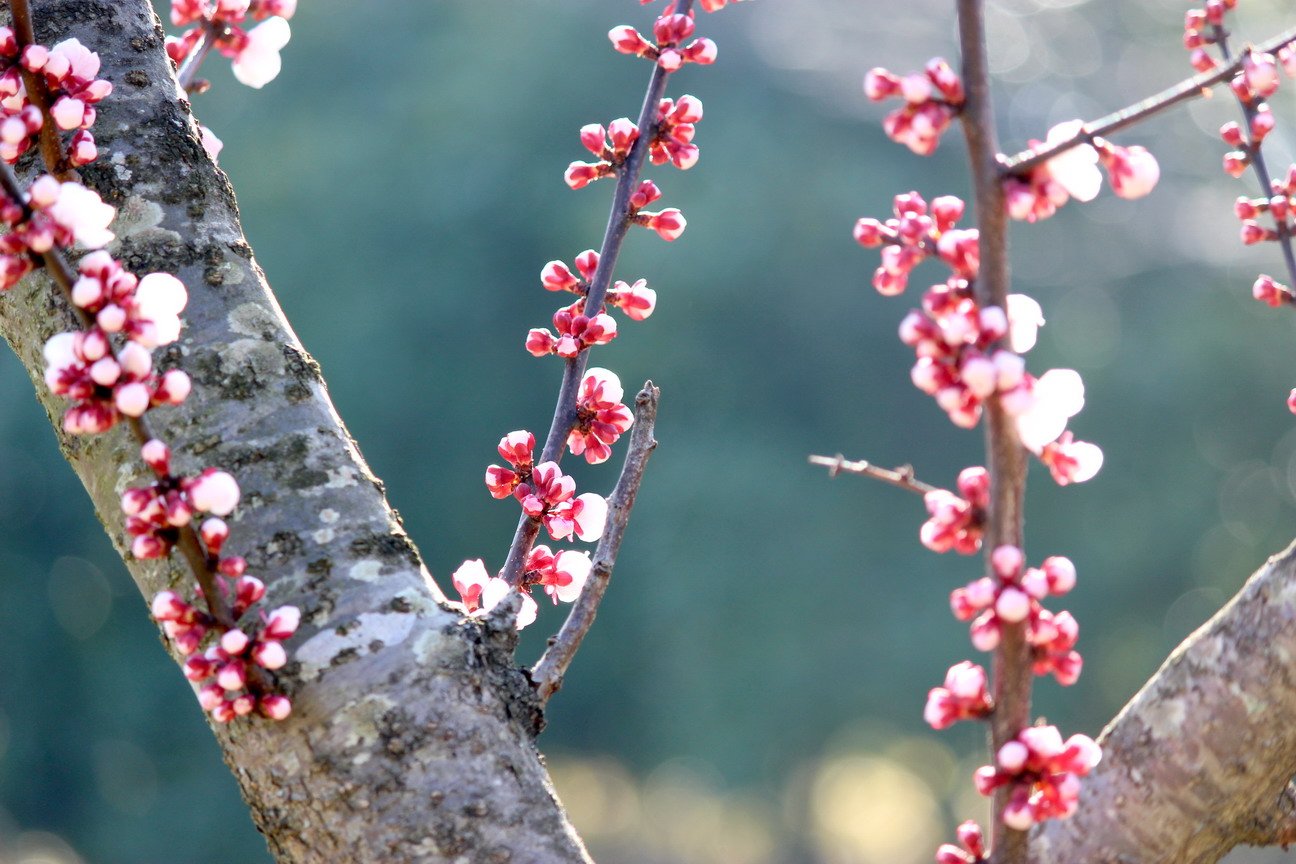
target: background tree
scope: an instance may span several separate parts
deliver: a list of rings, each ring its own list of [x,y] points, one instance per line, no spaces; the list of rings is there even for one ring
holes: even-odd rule
[[[857,88],[863,69],[953,51],[948,7],[942,2],[875,41],[876,16],[851,4],[754,4],[709,20],[726,54],[707,78],[709,153],[678,189],[691,231],[668,258],[681,303],[657,320],[672,349],[643,340],[617,348],[667,389],[659,452],[610,604],[552,713],[544,749],[585,755],[566,762],[573,806],[589,784],[627,805],[588,823],[592,842],[687,860],[740,853],[714,847],[722,836],[754,860],[860,853],[888,832],[845,830],[831,801],[905,802],[908,847],[924,858],[937,838],[951,750],[911,732],[923,695],[911,683],[938,678],[963,635],[945,621],[943,598],[959,567],[890,540],[916,533],[918,502],[892,505],[882,490],[825,481],[803,466],[804,453],[835,447],[949,477],[973,457],[902,378],[908,362],[865,287],[873,262],[848,242],[854,216],[885,207],[895,187],[960,190],[964,159],[956,146],[925,163],[887,146]],[[480,334],[530,327],[549,305],[517,309],[542,264],[600,218],[601,203],[574,198],[558,181],[580,123],[624,112],[624,93],[639,91],[642,67],[606,53],[599,4],[573,4],[540,20],[522,7],[494,13],[458,3],[365,11],[395,69],[382,80],[417,82],[418,97],[372,92],[373,45],[355,40],[355,11],[325,3],[299,18],[284,77],[255,101],[228,86],[207,96],[202,116],[231,142],[221,161],[238,185],[258,259],[330,381],[333,393],[439,577],[510,529],[511,518],[480,497],[479,474],[501,429],[549,411],[547,386],[510,341],[483,345]],[[1090,391],[1086,431],[1107,446],[1108,472],[1088,488],[1037,496],[1031,536],[1076,560],[1090,582],[1077,601],[1090,677],[1039,710],[1095,733],[1186,631],[1239,585],[1243,574],[1290,538],[1289,417],[1273,407],[1292,382],[1284,367],[1256,358],[1287,357],[1286,332],[1245,294],[1255,259],[1235,245],[1229,202],[1239,193],[1203,152],[1233,107],[1219,100],[1141,129],[1182,193],[1167,184],[1139,205],[1103,200],[1039,227],[1017,247],[1017,278],[1058,301],[1040,349],[1085,372]],[[229,781],[160,754],[206,741],[173,667],[162,661],[133,596],[79,500],[37,499],[67,472],[29,460],[49,436],[17,407],[6,414],[10,486],[4,614],[5,657],[27,657],[6,687],[5,801],[21,827],[59,831],[95,860],[142,860],[198,839],[207,854],[255,855],[256,835],[231,835],[243,817],[208,802]],[[1076,114],[1090,116],[1183,76],[1179,4],[1025,3],[996,7],[991,28],[1013,143]],[[545,64],[554,44],[584,45],[580,73]],[[463,382],[518,379],[515,405]],[[242,118],[258,133],[242,153],[228,125]],[[30,385],[14,372],[9,405],[23,405]],[[135,633],[135,655],[113,645],[122,631]],[[310,108],[307,83],[319,83],[325,108]],[[99,591],[99,604],[67,602],[78,591]],[[930,647],[895,650],[916,630]],[[286,214],[260,208],[275,196],[291,203]],[[861,553],[861,502],[873,541]],[[76,726],[54,720],[83,714],[100,719]],[[614,753],[629,770],[587,758]]]

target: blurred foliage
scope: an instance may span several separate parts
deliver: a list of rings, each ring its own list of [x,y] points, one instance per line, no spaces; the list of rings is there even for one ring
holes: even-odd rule
[[[700,162],[691,172],[650,171],[690,226],[670,247],[645,231],[632,235],[618,276],[647,277],[660,293],[659,312],[597,353],[631,387],[649,376],[663,388],[659,441],[608,599],[539,742],[601,862],[922,861],[977,804],[967,779],[982,740],[971,726],[934,736],[920,722],[926,691],[972,649],[946,607],[948,590],[978,574],[976,561],[928,553],[916,542],[922,502],[893,488],[810,468],[812,451],[913,466],[939,486],[981,459],[981,436],[956,430],[907,380],[911,359],[894,330],[917,296],[886,300],[868,286],[878,256],[850,241],[855,218],[887,215],[893,193],[967,194],[958,130],[927,160],[887,142],[858,82],[874,64],[908,72],[933,55],[956,56],[952,3],[921,0],[885,14],[855,0],[760,0],[702,20],[722,51],[716,67],[684,69],[670,86],[704,100]],[[646,27],[652,13],[632,3],[304,0],[280,78],[259,93],[237,86],[218,57],[204,68],[216,84],[194,107],[226,144],[220,163],[239,192],[246,233],[301,339],[322,365],[336,403],[441,583],[465,557],[501,565],[517,511],[486,496],[480,477],[501,434],[547,424],[560,367],[521,350],[527,328],[547,325],[557,301],[537,284],[541,265],[599,244],[610,186],[571,193],[560,178],[568,161],[584,158],[576,128],[638,111],[648,65],[611,52],[604,33],[616,23]],[[1068,732],[1097,733],[1172,648],[1293,536],[1296,434],[1285,406],[1294,355],[1291,319],[1249,299],[1255,273],[1280,266],[1275,249],[1240,247],[1230,201],[1256,189],[1222,176],[1216,129],[1235,107],[1217,96],[1117,137],[1149,146],[1163,164],[1163,185],[1141,202],[1102,199],[1013,233],[1016,288],[1039,298],[1049,319],[1031,367],[1074,366],[1086,377],[1089,403],[1072,427],[1106,449],[1105,471],[1087,485],[1059,490],[1036,468],[1029,497],[1028,558],[1065,553],[1077,562],[1081,583],[1067,603],[1081,622],[1087,674],[1068,691],[1043,681],[1036,709]],[[128,862],[268,860],[184,681],[159,647],[154,626],[56,447],[17,362],[0,369],[0,568],[0,860]],[[992,0],[990,28],[1005,149],[1021,147],[1059,120],[1103,114],[1186,77],[1181,0]],[[1243,35],[1260,39],[1290,24],[1287,2],[1247,0]],[[1291,158],[1294,86],[1271,99],[1281,125],[1268,144],[1279,166]],[[561,618],[546,608],[520,650],[529,662]],[[614,470],[580,470],[580,482],[610,488]]]

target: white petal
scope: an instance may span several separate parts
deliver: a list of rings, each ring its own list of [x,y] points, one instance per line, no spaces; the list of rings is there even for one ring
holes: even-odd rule
[[[555,592],[559,600],[563,602],[574,602],[580,595],[591,571],[592,564],[588,554],[571,550],[563,550],[556,555],[555,567],[558,571],[566,573],[571,576],[571,581],[568,585],[555,587]]]
[[[1078,413],[1084,407],[1084,385],[1079,373],[1070,369],[1052,369],[1044,373],[1035,384],[1036,401],[1049,403],[1051,410],[1061,414],[1068,418]]]
[[[1026,353],[1037,343],[1037,329],[1045,323],[1039,303],[1029,296],[1022,294],[1012,294],[1007,296],[1007,313],[1009,325],[1009,340],[1012,351],[1018,354]]]
[[[1077,468],[1072,478],[1072,482],[1084,482],[1096,475],[1101,468],[1104,457],[1101,448],[1090,442],[1076,441],[1068,449],[1066,454],[1077,461]]]
[[[576,497],[583,505],[580,512],[575,519],[575,532],[580,539],[586,541],[594,541],[600,539],[604,530],[607,514],[607,505],[605,500],[602,496],[592,493],[586,493]]]

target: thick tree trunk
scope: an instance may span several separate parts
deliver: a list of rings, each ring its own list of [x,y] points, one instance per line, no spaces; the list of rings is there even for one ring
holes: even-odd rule
[[[1038,832],[1032,860],[1044,864],[1213,864],[1239,844],[1267,845],[1296,842],[1291,796],[1284,792],[1296,771],[1296,616],[1296,548],[1296,543],[1267,562],[1226,606],[1183,643],[1100,736],[1104,760],[1085,781],[1078,813],[1069,820],[1049,822]]]
[[[178,275],[190,290],[184,335],[160,362],[183,367],[195,380],[188,403],[149,415],[156,432],[173,446],[179,472],[220,465],[236,474],[244,493],[227,549],[247,556],[250,571],[268,584],[267,608],[289,602],[303,609],[303,628],[291,644],[294,661],[277,676],[295,705],[289,721],[241,720],[213,727],[256,822],[283,862],[572,862],[589,860],[562,812],[532,743],[542,721],[527,680],[512,664],[513,633],[482,622],[468,622],[436,602],[439,594],[328,398],[318,367],[298,342],[270,292],[240,229],[233,192],[200,146],[194,122],[177,91],[159,24],[146,0],[38,0],[35,5],[37,37],[47,45],[74,36],[99,53],[115,91],[101,106],[95,130],[102,156],[82,177],[118,210],[112,253],[137,275],[161,270]],[[70,313],[49,281],[37,274],[0,299],[0,330],[29,370],[56,429],[67,404],[42,383],[42,344],[52,333],[75,327]],[[148,481],[135,444],[125,428],[91,438],[61,437],[63,451],[85,485],[119,552],[128,550],[118,498],[126,486]],[[145,598],[168,586],[191,596],[193,581],[179,561],[127,562]]]

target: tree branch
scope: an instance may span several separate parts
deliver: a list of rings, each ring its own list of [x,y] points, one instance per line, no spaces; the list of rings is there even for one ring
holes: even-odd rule
[[[848,461],[840,453],[834,457],[812,455],[808,457],[809,463],[829,467],[829,477],[835,477],[841,472],[860,474],[917,494],[924,495],[930,492],[939,491],[936,487],[916,479],[912,466],[907,465],[892,469],[885,469],[863,460],[855,461]]]
[[[531,675],[542,705],[561,688],[566,671],[594,621],[599,606],[609,584],[616,558],[649,457],[658,444],[653,435],[660,392],[649,380],[636,397],[635,422],[621,475],[609,499],[607,524],[595,552],[590,577],[559,632],[532,670]]]
[[[1231,79],[1242,68],[1240,59],[1215,70],[1194,76],[1137,103],[1085,124],[1081,132],[1070,138],[1048,145],[1026,150],[1002,160],[1002,171],[1009,174],[1021,174],[1068,149],[1091,142],[1095,136],[1104,137],[1135,124],[1183,101],[1200,96],[1203,90]],[[1296,27],[1257,46],[1256,51],[1271,53],[1286,45],[1296,41]]]
[[[1052,820],[1037,828],[1031,859],[1036,864],[1151,864],[1214,864],[1239,843],[1284,842],[1294,824],[1289,811],[1274,812],[1296,770],[1296,636],[1296,542],[1259,569],[1228,604],[1178,647],[1100,736],[1103,760],[1084,782],[1078,812],[1068,820]]]
[[[966,99],[962,120],[973,175],[980,253],[980,268],[974,289],[978,306],[1006,309],[1009,280],[1007,221],[991,99],[982,0],[958,0],[958,16]],[[1026,474],[1025,454],[1012,423],[997,399],[991,398],[985,404],[987,463],[991,492],[984,537],[986,575],[996,579],[989,556],[1002,544],[1023,548],[1023,504]],[[991,753],[995,753],[1030,723],[1032,670],[1024,623],[1004,625],[1001,641],[993,656],[995,710],[990,723]],[[993,860],[998,864],[1025,860],[1027,833],[1007,829],[999,815],[1007,802],[1008,786],[997,791],[991,829]]]

